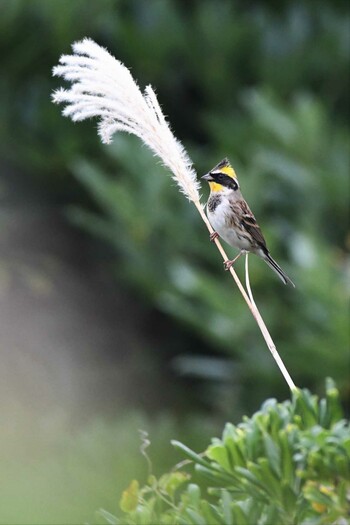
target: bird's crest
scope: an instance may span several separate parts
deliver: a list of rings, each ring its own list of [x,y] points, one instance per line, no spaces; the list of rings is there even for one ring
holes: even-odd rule
[[[237,178],[237,176],[228,159],[226,158],[225,158],[219,162],[211,171],[211,173],[216,173],[220,172],[225,174],[232,178]]]

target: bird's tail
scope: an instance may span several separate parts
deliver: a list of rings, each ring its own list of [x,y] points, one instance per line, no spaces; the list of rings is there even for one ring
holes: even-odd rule
[[[294,283],[291,280],[276,262],[271,256],[269,253],[265,253],[263,258],[270,268],[272,268],[278,275],[283,282],[285,284],[289,284],[295,287]]]

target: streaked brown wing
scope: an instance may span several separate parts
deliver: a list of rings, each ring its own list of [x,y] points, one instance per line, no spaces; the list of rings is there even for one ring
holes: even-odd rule
[[[251,235],[256,244],[267,250],[266,246],[266,242],[258,224],[257,223],[255,218],[249,207],[245,201],[240,201],[237,205],[241,209],[240,223],[243,228]]]

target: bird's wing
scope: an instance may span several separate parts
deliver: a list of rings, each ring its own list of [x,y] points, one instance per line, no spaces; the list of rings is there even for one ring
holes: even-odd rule
[[[243,200],[238,203],[241,211],[240,220],[240,225],[251,235],[253,239],[264,251],[267,250],[266,243],[265,239],[255,218],[249,207],[246,202]]]

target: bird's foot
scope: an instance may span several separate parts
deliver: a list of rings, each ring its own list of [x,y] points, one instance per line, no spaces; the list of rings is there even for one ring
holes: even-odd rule
[[[219,234],[215,231],[211,233],[210,236],[210,241],[213,242],[215,241],[215,239],[219,238]]]
[[[242,250],[234,259],[225,261],[223,262],[225,271],[228,271],[234,264],[238,259],[244,252]]]
[[[228,260],[223,262],[225,271],[229,271],[229,270],[233,265],[235,261],[233,260]]]

